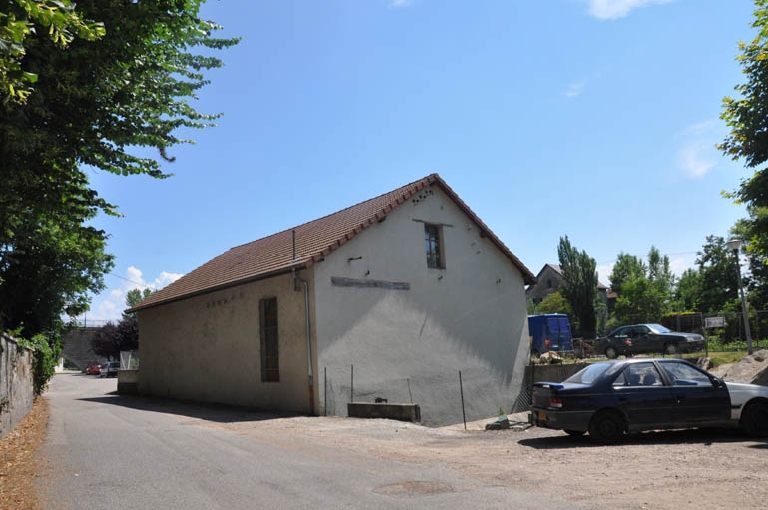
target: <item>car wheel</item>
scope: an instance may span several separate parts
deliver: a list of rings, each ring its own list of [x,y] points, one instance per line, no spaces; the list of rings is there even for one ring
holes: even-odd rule
[[[610,346],[605,349],[605,356],[608,358],[613,359],[617,358],[618,354],[618,353],[615,347],[611,346]]]
[[[677,348],[675,344],[669,343],[670,344],[666,344],[664,348],[664,352],[668,355],[673,355],[677,354]]]
[[[751,402],[744,410],[741,419],[741,424],[742,428],[747,435],[751,437],[764,437],[768,436],[768,403],[762,402]]]
[[[600,444],[613,444],[618,442],[624,431],[623,421],[619,415],[613,411],[601,411],[594,415],[589,424],[589,435],[592,440]]]
[[[587,432],[585,431],[568,429],[564,429],[564,432],[570,436],[574,437],[578,437],[583,435]]]
[[[533,364],[534,362],[538,362],[540,359],[540,353],[536,350],[535,349],[531,351],[530,356],[529,364]]]

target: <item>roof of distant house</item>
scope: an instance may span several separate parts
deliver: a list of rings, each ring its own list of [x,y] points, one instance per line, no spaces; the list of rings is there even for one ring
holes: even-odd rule
[[[546,267],[550,267],[561,276],[563,276],[563,272],[562,267],[558,264],[546,264],[538,274],[537,277],[543,272]],[[597,286],[599,290],[609,290],[609,287],[598,281]]]
[[[525,285],[535,283],[535,277],[526,267],[436,173],[392,191],[329,215],[292,228],[231,249],[207,262],[164,288],[152,294],[129,311],[136,311],[172,301],[283,273],[292,269],[310,267],[369,227],[384,220],[391,211],[411,199],[428,186],[437,185],[467,214],[522,274]]]

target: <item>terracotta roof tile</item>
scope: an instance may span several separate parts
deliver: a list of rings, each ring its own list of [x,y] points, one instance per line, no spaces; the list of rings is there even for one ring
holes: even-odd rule
[[[173,301],[251,280],[262,278],[297,267],[307,267],[322,260],[330,253],[370,226],[385,218],[390,212],[426,187],[435,183],[464,210],[522,273],[526,284],[536,281],[532,274],[436,173],[392,191],[329,215],[298,226],[231,249],[216,257],[164,288],[152,294],[130,311],[134,311]]]

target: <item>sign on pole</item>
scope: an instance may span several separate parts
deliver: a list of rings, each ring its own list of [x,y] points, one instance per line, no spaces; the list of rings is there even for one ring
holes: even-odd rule
[[[705,328],[721,328],[725,326],[725,317],[705,317]]]

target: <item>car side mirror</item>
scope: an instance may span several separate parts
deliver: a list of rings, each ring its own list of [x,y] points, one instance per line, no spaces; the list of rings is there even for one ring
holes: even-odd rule
[[[716,388],[720,388],[724,386],[724,381],[718,378],[712,378],[711,380],[712,385]]]

